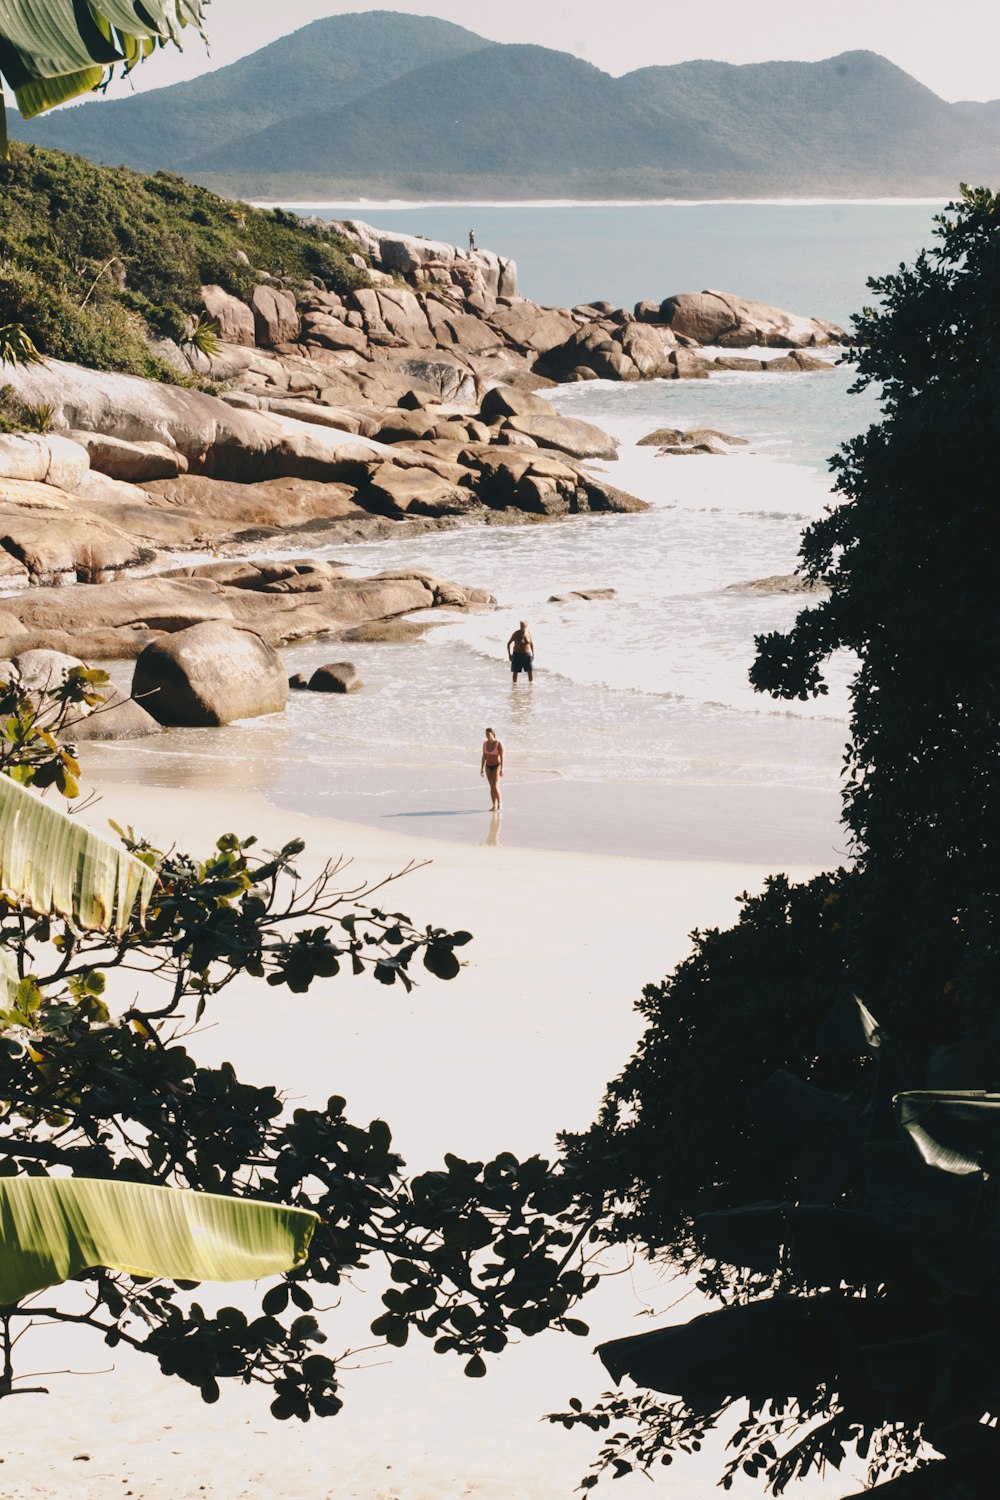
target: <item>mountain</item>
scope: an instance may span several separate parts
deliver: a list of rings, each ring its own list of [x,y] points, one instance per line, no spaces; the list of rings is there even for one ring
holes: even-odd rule
[[[117,100],[91,101],[26,122],[13,117],[12,137],[81,154],[99,163],[122,164],[146,171],[186,172],[191,161],[207,149],[236,143],[298,113],[344,105],[428,63],[441,62],[494,45],[461,27],[440,20],[379,11],[340,16],[312,23],[235,63],[187,82]]]
[[[170,169],[234,196],[282,198],[434,195],[444,197],[706,197],[796,195],[951,195],[960,181],[987,181],[1000,175],[1000,117],[994,104],[950,105],[874,52],[852,52],[817,63],[774,62],[739,66],[709,61],[644,68],[618,79],[569,54],[535,46],[497,44],[443,21],[383,11],[326,18],[208,76],[125,100],[87,104],[30,122],[13,121],[14,136],[146,170]]]
[[[1000,126],[1000,98],[989,101],[958,101],[954,107],[964,113],[980,120],[988,120]]]

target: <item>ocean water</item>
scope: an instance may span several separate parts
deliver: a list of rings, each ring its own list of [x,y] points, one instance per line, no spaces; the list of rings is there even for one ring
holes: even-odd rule
[[[566,519],[543,525],[463,530],[320,552],[358,573],[413,566],[494,593],[499,608],[478,613],[435,612],[436,625],[420,643],[339,645],[319,639],[285,652],[290,673],[349,656],[364,679],[365,691],[345,698],[293,693],[286,714],[217,731],[173,731],[153,742],[101,751],[102,762],[163,783],[219,780],[238,770],[275,802],[401,830],[483,842],[479,749],[485,724],[495,727],[508,752],[504,842],[620,853],[746,858],[759,848],[791,862],[842,852],[837,797],[847,731],[849,659],[830,663],[828,696],[793,704],[753,693],[747,677],[757,634],[787,629],[810,596],[754,592],[748,582],[794,571],[802,529],[832,503],[828,457],[878,416],[875,393],[850,394],[851,368],[834,364],[809,374],[724,373],[701,382],[581,383],[551,393],[556,409],[600,425],[620,440],[618,460],[593,466],[652,507],[646,514]],[[519,256],[523,291],[563,304],[598,295],[620,300],[712,283],[843,322],[864,295],[864,274],[889,270],[931,239],[931,205],[715,205],[632,208],[475,208],[478,243]],[[661,426],[710,427],[746,441],[722,455],[661,456],[637,440]],[[452,207],[363,214],[377,222],[455,239],[472,210]],[[537,647],[535,684],[510,684],[505,642],[520,618],[528,621]],[[611,599],[583,601],[574,590],[613,589]]]

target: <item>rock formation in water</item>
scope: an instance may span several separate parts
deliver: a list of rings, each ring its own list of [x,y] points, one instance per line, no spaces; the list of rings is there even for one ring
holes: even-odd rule
[[[336,226],[352,243],[372,285],[339,295],[316,286],[297,297],[274,281],[260,281],[247,302],[213,284],[201,288],[204,306],[223,338],[213,353],[161,339],[156,350],[188,383],[173,385],[52,360],[8,368],[4,377],[18,400],[46,413],[52,432],[0,434],[0,580],[4,585],[88,583],[72,600],[49,591],[12,593],[0,609],[0,656],[51,647],[90,659],[136,656],[157,669],[162,703],[173,693],[189,723],[200,687],[179,688],[188,640],[228,665],[224,677],[243,680],[248,630],[268,649],[309,635],[369,629],[367,639],[398,638],[399,616],[417,608],[482,606],[489,597],[415,573],[355,581],[326,563],[264,564],[232,561],[126,581],[129,569],[162,569],[168,554],[187,549],[237,550],[294,540],[314,546],[479,523],[546,521],[579,513],[646,509],[589,467],[590,460],[614,460],[617,442],[591,424],[558,414],[540,393],[559,381],[707,378],[713,370],[748,368],[795,373],[830,366],[810,353],[843,340],[835,325],[718,292],[681,294],[626,310],[603,302],[566,309],[545,307],[518,296],[515,265],[502,257],[346,222]],[[271,695],[242,697],[203,710],[218,721],[277,706]],[[676,434],[669,452],[715,451],[714,435]],[[720,352],[756,347],[789,352],[763,359]],[[213,382],[217,393],[190,387],[197,376]]]

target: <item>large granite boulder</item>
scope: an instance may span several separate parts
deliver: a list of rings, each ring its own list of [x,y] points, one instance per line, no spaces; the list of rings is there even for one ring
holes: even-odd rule
[[[303,314],[302,337],[305,343],[334,351],[350,351],[361,353],[368,349],[368,337],[363,327],[354,327],[327,312],[320,310],[308,310]]]
[[[300,326],[295,297],[289,292],[264,285],[257,285],[253,291],[250,304],[254,322],[255,340],[258,346],[269,347],[293,342],[298,337]]]
[[[417,355],[411,356],[395,356],[390,363],[391,370],[399,381],[419,382],[423,387],[443,401],[457,403],[474,400],[476,390],[476,382],[474,374],[453,359]],[[384,385],[389,371],[380,371],[377,377]]]
[[[540,447],[554,449],[578,458],[617,459],[617,441],[594,425],[580,420],[559,415],[550,409],[545,415],[513,415],[504,423],[502,431],[508,431],[531,437]]]
[[[818,359],[795,348],[788,354],[777,358],[762,360],[761,365],[762,370],[773,373],[789,372],[794,373],[805,371],[829,371],[834,367],[829,360]]]
[[[161,724],[209,727],[283,710],[287,701],[288,684],[280,658],[258,635],[219,621],[210,621],[175,633],[149,645],[136,660],[131,693]]]
[[[429,347],[435,343],[421,300],[413,293],[399,288],[375,290],[368,294],[376,299],[381,319],[391,332],[403,341],[407,347]],[[354,297],[362,297],[365,293],[354,293]]]
[[[221,478],[254,479],[265,453],[283,435],[282,421],[269,415],[237,411],[213,395],[119,373],[93,370],[63,361],[47,360],[42,364],[13,366],[3,376],[23,400],[51,406],[55,427],[103,434],[130,442],[158,442],[185,455],[192,470],[219,473]]]
[[[695,349],[679,347],[668,353],[664,374],[665,378],[696,379],[708,378],[710,371],[713,367],[711,361]]]
[[[842,343],[847,337],[838,326],[825,320],[807,317],[725,292],[708,290],[698,293],[682,293],[667,298],[661,305],[661,315],[675,336],[687,338],[699,344],[738,348],[755,346],[793,348],[801,348]]]
[[[354,500],[354,488],[348,485],[288,477],[247,484],[239,484],[206,476],[187,474],[170,480],[154,481],[143,487],[154,514],[185,518],[195,534],[208,541],[257,528],[290,529],[308,524],[363,514],[363,510]]]
[[[86,450],[78,443],[58,434],[26,434],[0,434],[0,479],[14,479],[72,488],[85,477],[91,465]],[[4,371],[3,383],[13,384],[14,366]]]
[[[117,480],[135,484],[165,478],[171,478],[188,470],[188,460],[174,448],[159,442],[132,442],[99,433],[72,431],[67,436],[86,450],[91,469]]]
[[[97,630],[129,630],[144,633],[180,630],[204,621],[232,618],[232,612],[221,587],[211,579],[171,578],[159,576],[106,583],[100,586],[74,589],[70,596],[59,590],[34,590],[11,601],[11,606],[30,633],[49,636],[56,632],[80,634]],[[96,652],[77,650],[71,654],[96,658]]]
[[[484,394],[480,408],[481,419],[487,424],[501,422],[508,418],[528,416],[551,416],[554,411],[550,402],[530,391],[499,382]]]
[[[156,552],[130,532],[84,510],[74,496],[50,484],[0,479],[0,554],[12,560],[12,570],[0,565],[0,577],[13,582],[26,574],[31,583],[47,585],[82,582],[95,583],[115,577],[123,570],[152,560]]]
[[[60,651],[40,649],[30,649],[18,653],[12,660],[24,686],[30,690],[45,691],[61,686],[70,670],[86,665],[77,657]]]
[[[201,293],[204,306],[209,318],[218,324],[220,338],[230,344],[254,347],[256,340],[256,329],[254,313],[247,304],[218,285],[211,284],[202,286]]]
[[[676,342],[669,330],[650,327],[637,321],[622,326],[616,338],[624,356],[631,360],[641,379],[663,378],[668,351]]]
[[[490,320],[512,346],[526,353],[541,354],[565,344],[576,330],[577,324],[571,314],[561,309],[545,308],[529,301],[519,301],[508,307],[499,307]]]
[[[414,467],[404,469],[392,464],[382,464],[373,473],[364,494],[367,506],[379,514],[392,515],[417,514],[435,516],[463,514],[476,507],[477,499],[473,491],[440,476],[432,470]]]

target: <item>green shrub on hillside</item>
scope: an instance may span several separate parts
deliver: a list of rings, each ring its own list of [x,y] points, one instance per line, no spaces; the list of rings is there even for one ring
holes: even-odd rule
[[[0,163],[0,324],[17,321],[45,355],[164,380],[177,378],[148,348],[149,336],[179,338],[202,309],[200,287],[211,282],[245,299],[264,272],[295,293],[314,281],[341,293],[368,280],[347,258],[352,246],[282,210],[265,211],[227,200],[165,172],[149,178],[122,168],[102,168],[63,153],[15,145],[9,161]]]
[[[12,386],[4,385],[0,387],[0,433],[43,433],[51,430],[52,416],[52,408],[47,405],[34,405],[21,399]]]

